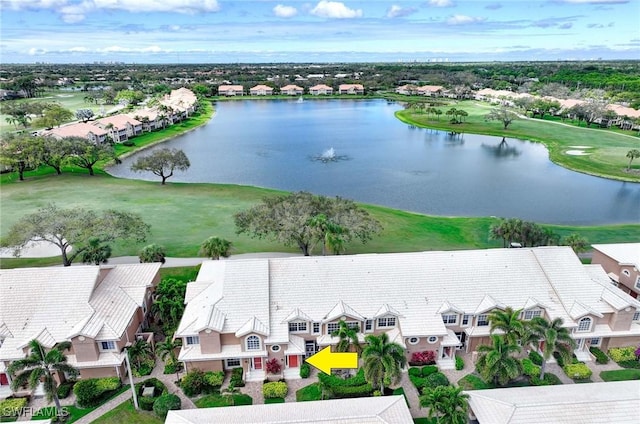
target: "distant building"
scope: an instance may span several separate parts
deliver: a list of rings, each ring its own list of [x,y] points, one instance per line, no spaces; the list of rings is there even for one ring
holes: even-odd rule
[[[244,89],[242,85],[222,85],[218,87],[218,95],[221,96],[238,96],[238,95],[242,96],[244,93]]]
[[[592,260],[592,264],[598,264],[602,266],[614,284],[634,298],[638,298],[640,294],[640,243],[620,243],[618,244],[596,244],[592,246],[594,250]]]
[[[259,96],[261,96],[272,95],[274,90],[273,88],[265,85],[257,85],[251,88],[250,89],[250,95]]]
[[[339,94],[349,94],[360,95],[364,94],[364,89],[363,85],[359,84],[340,84],[339,87]]]
[[[136,119],[124,114],[119,114],[108,117],[101,118],[93,122],[92,125],[96,126],[108,132],[110,136],[115,143],[120,143],[125,141],[142,133],[143,131],[143,124]]]
[[[92,124],[79,122],[79,123],[70,124],[48,130],[42,132],[42,136],[50,136],[59,139],[70,137],[75,137],[84,138],[95,143],[102,143],[106,141],[109,132]]]
[[[313,95],[329,95],[333,94],[333,88],[328,86],[324,84],[319,84],[309,88],[309,93]]]
[[[280,93],[284,95],[302,95],[304,92],[304,88],[296,85],[290,85],[287,85],[280,88]]]

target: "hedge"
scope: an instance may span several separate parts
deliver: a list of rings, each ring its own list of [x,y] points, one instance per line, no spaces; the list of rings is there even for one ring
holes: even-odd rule
[[[639,369],[640,367],[640,361],[636,360],[627,360],[623,361],[617,362],[619,363],[617,364],[624,368],[632,368]]]
[[[262,388],[263,395],[265,399],[281,398],[285,398],[288,392],[288,387],[286,383],[278,381],[274,382],[265,383]]]
[[[185,395],[191,397],[202,393],[206,383],[205,380],[205,374],[201,369],[195,368],[184,375],[180,381],[180,386],[183,391]]]
[[[428,376],[438,372],[438,367],[435,365],[428,365],[421,368],[421,376],[424,377],[428,377]]]
[[[606,364],[610,361],[609,360],[608,356],[601,350],[597,347],[591,347],[589,348],[590,352],[595,356],[597,365],[598,364]]]
[[[332,375],[328,375],[324,373],[319,373],[318,378],[320,382],[333,397],[338,398],[346,398],[370,396],[373,391],[372,386],[364,379],[364,370],[360,369],[355,376],[345,379]]]
[[[433,388],[435,388],[439,386],[447,386],[450,384],[448,379],[444,374],[440,372],[436,372],[436,373],[430,375],[426,377],[425,378],[427,383],[426,387]]]
[[[612,348],[608,350],[608,354],[611,358],[613,360],[618,363],[625,361],[632,361],[636,360],[635,351],[636,347],[630,346],[628,347]]]
[[[563,384],[561,380],[555,374],[549,373],[545,373],[544,379],[540,380],[539,376],[540,375],[531,377],[530,380],[531,384],[535,386],[536,386],[558,385]]]
[[[77,402],[80,407],[86,408],[98,405],[108,394],[120,388],[122,383],[118,377],[109,377],[105,378],[97,378],[77,381],[73,387],[73,391],[76,396]]]
[[[230,380],[230,384],[234,387],[244,387],[245,383],[243,379],[243,372],[244,372],[242,367],[237,367],[239,368],[233,368],[231,374]]]
[[[456,370],[460,370],[464,369],[464,362],[463,358],[457,355],[455,357],[455,366]]]
[[[64,399],[68,397],[72,390],[75,383],[75,381],[66,381],[62,383],[61,384],[57,390],[58,398],[60,399]]]
[[[204,378],[206,384],[205,391],[218,391],[222,385],[225,377],[224,371],[218,371],[216,372],[210,371],[205,373]]]
[[[534,351],[530,351],[529,355],[529,359],[536,365],[541,366],[543,361],[543,358],[538,352]]]
[[[15,417],[20,415],[27,404],[27,398],[8,398],[10,399],[0,400],[0,417]]]
[[[304,379],[309,377],[311,372],[311,368],[309,364],[305,362],[300,366],[300,377]]]
[[[143,410],[152,411],[154,403],[162,394],[166,394],[167,390],[165,385],[159,380],[155,378],[151,378],[136,384],[135,385],[136,392],[138,396],[139,405]],[[144,396],[142,395],[144,391],[145,387],[154,387],[154,391],[152,397]]]
[[[583,363],[578,363],[576,364],[567,364],[563,369],[567,376],[573,379],[578,380],[583,380],[591,378],[592,373],[591,369],[587,365]]]
[[[165,418],[169,410],[177,410],[181,409],[181,400],[177,395],[173,394],[164,394],[157,399],[153,405],[153,409],[154,413],[163,419]]]
[[[535,377],[539,377],[541,371],[541,367],[533,363],[534,362],[530,359],[525,358],[521,361],[523,369],[523,373],[527,376],[531,378]]]

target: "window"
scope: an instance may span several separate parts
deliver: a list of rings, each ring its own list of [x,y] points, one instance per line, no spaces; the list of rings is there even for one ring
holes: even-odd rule
[[[540,317],[542,313],[542,311],[538,309],[536,310],[528,310],[524,312],[524,320],[530,320],[535,317]]]
[[[330,323],[328,324],[327,325],[327,330],[328,334],[331,334],[339,329],[339,323]]]
[[[636,280],[635,284],[635,288],[638,289],[640,289],[640,275]]]
[[[367,332],[369,332],[373,331],[373,320],[369,319],[365,321],[365,331]]]
[[[272,345],[271,347],[271,351],[274,352],[279,352],[281,349],[280,345]]]
[[[360,331],[360,326],[358,322],[347,322],[347,327],[351,329],[355,329],[356,331]]]
[[[463,315],[461,325],[464,326],[468,326],[470,322],[471,318],[471,316],[469,315]]]
[[[419,338],[417,337],[410,337],[412,338],[408,338],[407,341],[410,345],[415,345],[419,343]]]
[[[456,324],[457,322],[458,315],[456,314],[443,314],[442,317],[444,324],[450,325],[452,324]]]
[[[633,321],[640,321],[640,311],[638,310],[637,309],[633,316]]]
[[[599,338],[594,338],[590,339],[590,346],[597,347],[599,347],[601,344],[601,338],[597,337]]]
[[[377,325],[379,328],[388,327],[395,327],[396,323],[396,318],[394,317],[389,317],[385,318],[379,318],[378,321]]]
[[[238,358],[229,358],[231,359],[226,359],[226,366],[229,368],[235,367],[239,367],[241,364],[241,360]]]
[[[292,332],[306,332],[307,330],[307,323],[305,322],[290,322],[289,325],[289,331]]]
[[[321,324],[317,322],[314,322],[313,325],[313,334],[320,334]]]
[[[482,314],[477,316],[477,326],[488,326],[489,324],[488,314]]]
[[[579,323],[577,331],[581,332],[590,331],[592,322],[592,319],[588,317],[583,317],[579,322]]]
[[[428,342],[432,344],[437,342],[438,338],[435,336],[431,336],[428,338]]]
[[[186,339],[186,344],[189,345],[198,345],[199,343],[199,336],[187,336]]]
[[[100,350],[105,351],[112,351],[116,350],[116,345],[114,341],[101,341],[100,344]]]
[[[622,274],[623,274],[628,277],[630,277],[630,271],[626,269],[624,269],[623,271],[622,269]]]
[[[252,335],[253,336],[249,336],[246,340],[246,346],[247,350],[260,350],[260,340],[258,336]]]

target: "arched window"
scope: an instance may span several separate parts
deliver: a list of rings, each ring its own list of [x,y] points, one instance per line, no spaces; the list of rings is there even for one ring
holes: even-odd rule
[[[246,344],[247,350],[260,350],[260,340],[258,336],[252,335],[253,336],[249,336],[246,340]]]
[[[582,332],[587,331],[591,331],[592,319],[588,317],[584,317],[579,321],[578,330],[576,330]]]

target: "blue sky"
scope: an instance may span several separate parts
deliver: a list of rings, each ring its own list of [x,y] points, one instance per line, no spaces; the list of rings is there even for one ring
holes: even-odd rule
[[[481,0],[467,1],[447,0],[397,1],[377,0],[362,1],[212,0],[0,0],[0,58],[3,63],[30,63],[34,62],[75,63],[102,61],[117,61],[141,63],[332,62],[383,61],[446,61],[613,59],[640,59],[640,0]]]

